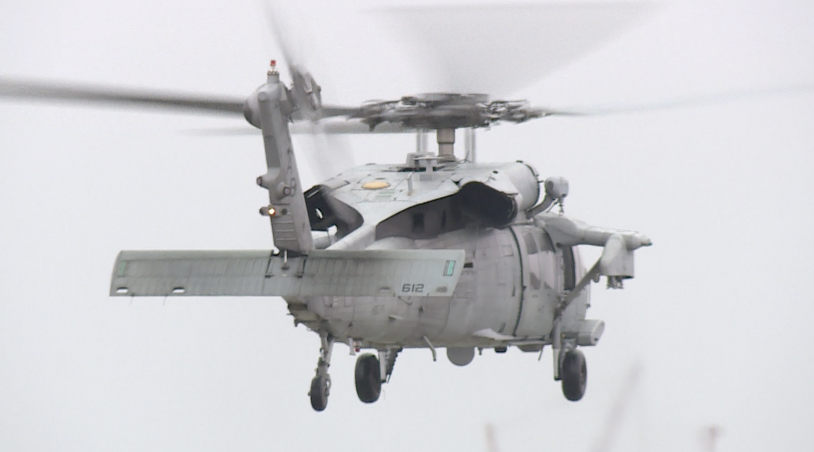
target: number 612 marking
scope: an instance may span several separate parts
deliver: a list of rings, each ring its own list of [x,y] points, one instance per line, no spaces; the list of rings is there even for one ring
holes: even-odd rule
[[[404,284],[402,287],[402,293],[423,293],[424,288],[424,284]]]

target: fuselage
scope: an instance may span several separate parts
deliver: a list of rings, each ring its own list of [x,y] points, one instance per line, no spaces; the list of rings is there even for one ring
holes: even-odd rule
[[[388,346],[427,347],[429,343],[439,347],[492,347],[507,343],[524,344],[526,349],[535,350],[549,342],[558,299],[585,273],[576,247],[556,247],[545,230],[517,213],[537,202],[537,182],[534,170],[522,163],[479,165],[452,163],[433,172],[410,173],[398,168],[369,166],[333,178],[329,201],[322,202],[319,218],[344,215],[344,219],[334,219],[344,236],[330,244],[331,249],[464,249],[466,256],[461,276],[451,297],[422,297],[423,286],[406,284],[396,296],[362,297],[315,297],[302,300],[287,300],[293,315],[312,329],[325,328],[340,342],[352,341],[362,347],[384,348]],[[566,323],[584,318],[590,294],[586,289],[564,314]],[[453,181],[468,178],[483,184],[482,190],[463,199]],[[490,177],[500,176],[501,171],[508,174],[504,181],[512,181],[522,189],[494,184],[498,189],[489,189]],[[464,203],[477,202],[481,195],[501,210],[495,214],[488,206],[468,206]],[[472,221],[472,215],[482,215],[481,221]],[[512,223],[502,225],[508,214]]]
[[[462,274],[451,297],[426,297],[411,293],[422,287],[402,287],[403,295],[397,296],[348,298],[342,297],[315,297],[307,300],[308,310],[327,321],[331,334],[340,340],[353,339],[366,346],[400,345],[410,347],[427,347],[427,340],[439,347],[490,347],[509,338],[542,344],[549,341],[558,295],[584,272],[577,252],[573,251],[573,257],[565,256],[569,251],[554,248],[544,232],[532,225],[515,225],[502,229],[474,228],[451,232],[430,240],[383,239],[369,247],[375,249],[423,248],[428,249],[464,249],[467,255]],[[584,319],[589,297],[587,290],[566,314],[578,319]]]

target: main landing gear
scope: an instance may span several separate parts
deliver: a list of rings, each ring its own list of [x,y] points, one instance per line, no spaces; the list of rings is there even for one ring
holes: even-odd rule
[[[587,367],[585,358],[582,352],[576,349],[565,352],[561,366],[561,375],[562,390],[565,397],[571,401],[577,401],[581,399],[585,393],[587,382]]]
[[[382,384],[388,381],[394,367],[397,356],[401,348],[379,350],[378,355],[370,353],[363,354],[358,357],[355,370],[355,384],[358,397],[363,403],[373,403],[379,399]],[[327,406],[331,385],[331,380],[328,372],[334,340],[329,334],[320,332],[321,343],[320,356],[317,366],[315,376],[312,380],[309,395],[312,408],[316,411],[323,411]]]
[[[388,381],[394,367],[397,356],[401,349],[394,349],[380,350],[377,356],[370,353],[363,354],[358,357],[355,369],[355,380],[356,392],[361,402],[368,403],[372,403],[378,400],[381,392],[381,385]]]
[[[554,364],[554,380],[561,380],[562,387],[562,391],[567,400],[572,401],[579,401],[584,395],[587,385],[587,366],[585,358],[582,352],[577,349],[577,341],[573,338],[563,338],[560,324],[557,320],[554,325],[552,341]]]
[[[380,363],[378,359],[374,354],[366,353],[358,357],[355,368],[355,380],[356,392],[361,402],[368,403],[372,403],[378,400],[380,395],[382,382],[381,375]]]
[[[321,343],[320,356],[317,366],[316,375],[312,380],[309,394],[312,408],[317,411],[322,411],[327,407],[329,392],[330,394],[331,380],[328,372],[334,340],[326,333],[320,332]]]

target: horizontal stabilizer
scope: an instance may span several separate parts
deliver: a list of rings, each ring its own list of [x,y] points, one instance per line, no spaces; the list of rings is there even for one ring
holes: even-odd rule
[[[268,251],[121,251],[113,269],[110,296],[272,296],[295,297],[320,296],[452,296],[462,270],[465,254],[463,250],[312,250],[309,255],[285,259]]]

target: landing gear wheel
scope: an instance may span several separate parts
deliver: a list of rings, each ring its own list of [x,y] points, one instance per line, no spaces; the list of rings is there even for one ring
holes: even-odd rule
[[[355,370],[355,382],[357,394],[360,400],[365,403],[372,403],[378,400],[381,390],[381,372],[379,360],[375,355],[367,353],[360,356],[357,360]]]
[[[323,411],[327,407],[330,384],[330,380],[324,376],[317,376],[312,379],[311,388],[309,394],[312,408],[316,411]]]
[[[582,352],[578,350],[571,350],[565,354],[562,365],[561,377],[563,394],[569,401],[579,401],[583,396],[585,392],[587,383],[587,367],[585,358]]]

